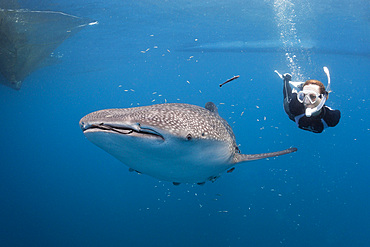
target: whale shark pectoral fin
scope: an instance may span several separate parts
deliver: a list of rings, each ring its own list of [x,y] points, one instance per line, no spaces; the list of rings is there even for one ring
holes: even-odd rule
[[[291,153],[297,151],[297,148],[291,148],[280,151],[268,153],[254,154],[245,155],[247,154],[240,154],[236,153],[235,156],[235,163],[257,160],[266,158],[278,156]]]

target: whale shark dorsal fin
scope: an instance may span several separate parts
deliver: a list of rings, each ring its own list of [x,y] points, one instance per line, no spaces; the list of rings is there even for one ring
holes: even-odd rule
[[[297,148],[290,148],[288,149],[287,149],[280,151],[268,153],[254,154],[242,154],[236,153],[235,155],[234,162],[237,163],[243,162],[257,160],[272,157],[274,157],[298,151],[297,150]]]
[[[216,105],[212,102],[207,102],[205,106],[206,109],[216,114],[218,114],[218,110]]]

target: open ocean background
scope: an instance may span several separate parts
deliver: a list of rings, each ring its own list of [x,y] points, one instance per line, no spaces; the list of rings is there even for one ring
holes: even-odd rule
[[[370,212],[369,111],[370,5],[368,0],[289,1],[275,0],[212,0],[208,1],[120,0],[28,1],[20,1],[21,7],[36,10],[54,10],[99,21],[99,25],[89,26],[64,42],[54,53],[62,57],[59,64],[39,69],[26,78],[19,92],[0,84],[0,246],[151,246],[155,247],[246,246],[350,246],[363,247],[370,246]],[[93,111],[108,108],[121,108],[162,103],[187,103],[204,106],[207,101],[213,101],[219,108],[220,115],[232,126],[242,153],[259,153],[279,150],[295,146],[298,152],[280,157],[237,165],[234,172],[224,174],[214,183],[207,182],[204,186],[185,184],[177,186],[147,176],[128,172],[127,167],[86,139],[78,125],[80,118]],[[286,116],[282,104],[282,81],[273,71],[293,73],[293,80],[313,78],[327,82],[322,66],[327,66],[331,72],[332,90],[327,106],[341,110],[342,117],[337,127],[328,129],[321,135],[301,130]],[[219,84],[235,75],[241,76],[220,89]]]

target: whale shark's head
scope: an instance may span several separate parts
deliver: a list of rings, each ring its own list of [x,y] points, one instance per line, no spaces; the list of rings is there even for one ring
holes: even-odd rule
[[[219,116],[215,105],[209,101],[205,108],[187,104],[166,104],[120,109],[110,109],[98,111],[88,114],[80,120],[80,126],[87,138],[92,142],[115,157],[134,170],[160,179],[179,183],[181,182],[200,183],[217,178],[221,173],[235,164],[247,160],[239,151],[231,128],[224,119]],[[248,160],[256,159],[249,155]],[[265,158],[261,156],[257,158]]]

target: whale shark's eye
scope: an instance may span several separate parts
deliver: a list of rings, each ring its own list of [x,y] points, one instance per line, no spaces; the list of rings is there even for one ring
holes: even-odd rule
[[[186,137],[187,140],[191,140],[192,139],[192,135],[190,134],[189,133]]]

